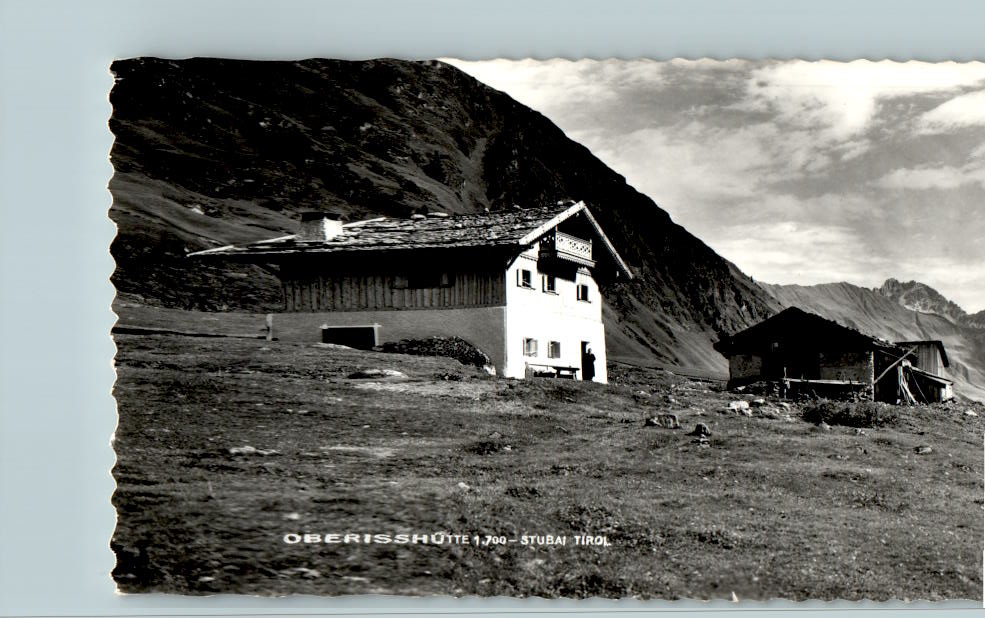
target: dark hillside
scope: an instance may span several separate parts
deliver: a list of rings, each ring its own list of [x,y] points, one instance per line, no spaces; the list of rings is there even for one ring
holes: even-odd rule
[[[585,200],[638,277],[635,281],[604,286],[610,357],[637,358],[722,372],[726,361],[710,348],[718,331],[738,331],[777,310],[780,305],[731,264],[670,219],[666,213],[539,113],[439,62],[309,60],[300,62],[262,62],[198,59],[177,61],[144,58],[116,61],[110,126],[117,139],[110,155],[116,172],[109,186],[115,199],[110,214],[120,230],[111,250],[118,264],[113,280],[120,294],[145,303],[182,308],[266,310],[279,308],[280,291],[275,277],[255,267],[190,265],[184,258],[185,252],[292,233],[300,210],[334,208],[353,220],[374,216],[407,216],[422,209],[452,213],[534,207],[566,199]]]

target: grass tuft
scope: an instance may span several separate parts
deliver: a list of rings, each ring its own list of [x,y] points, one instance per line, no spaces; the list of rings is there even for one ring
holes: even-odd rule
[[[816,424],[824,422],[830,425],[836,425],[859,428],[869,428],[894,425],[900,420],[899,406],[892,406],[876,402],[847,402],[827,400],[822,400],[805,405],[801,417],[806,421]]]

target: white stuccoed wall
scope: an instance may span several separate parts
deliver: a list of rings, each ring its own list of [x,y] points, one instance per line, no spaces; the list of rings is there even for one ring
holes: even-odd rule
[[[557,278],[557,294],[544,293],[542,286],[541,272],[537,270],[538,249],[535,245],[516,258],[506,270],[505,361],[503,375],[507,377],[524,378],[527,364],[572,366],[580,368],[577,377],[581,380],[581,341],[588,341],[595,356],[595,382],[607,383],[604,328],[601,315],[602,300],[595,282],[586,269],[581,269],[574,282]],[[517,286],[517,270],[531,270],[533,290]],[[523,355],[523,339],[530,337],[538,341],[537,355],[533,357]],[[561,358],[548,358],[548,343],[553,340],[561,342]],[[577,284],[587,284],[590,302],[577,301]]]

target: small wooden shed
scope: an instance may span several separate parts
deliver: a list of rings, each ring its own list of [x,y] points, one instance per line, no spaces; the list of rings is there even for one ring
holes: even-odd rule
[[[759,381],[777,381],[783,385],[785,392],[807,392],[823,396],[846,396],[893,403],[941,401],[951,397],[950,382],[936,371],[938,367],[928,354],[927,365],[920,365],[921,342],[911,342],[906,346],[879,339],[796,307],[791,307],[760,323],[730,336],[724,337],[713,347],[729,359],[731,388]],[[930,347],[945,360],[943,345]]]

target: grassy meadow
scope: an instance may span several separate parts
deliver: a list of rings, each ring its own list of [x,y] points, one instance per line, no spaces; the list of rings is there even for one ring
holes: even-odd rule
[[[819,428],[802,417],[809,403],[784,407],[774,400],[746,415],[726,410],[729,402],[754,396],[722,392],[721,383],[691,379],[661,370],[611,365],[609,385],[543,379],[524,381],[498,379],[449,359],[355,351],[335,347],[243,338],[208,338],[164,335],[116,335],[119,425],[115,435],[118,527],[112,543],[119,561],[113,575],[122,592],[282,594],[373,594],[732,599],[982,599],[984,405],[976,404],[917,406],[885,411],[873,426]],[[519,538],[526,534],[566,536],[566,545],[385,544],[285,542],[285,534],[422,534],[441,533]],[[645,418],[672,413],[681,421],[680,429],[644,426]],[[393,368],[407,377],[349,378],[355,371]],[[575,546],[572,537],[581,533],[605,537],[609,546]],[[712,434],[704,444],[689,434],[698,422],[706,424]],[[234,332],[255,330],[243,316],[231,317]]]

